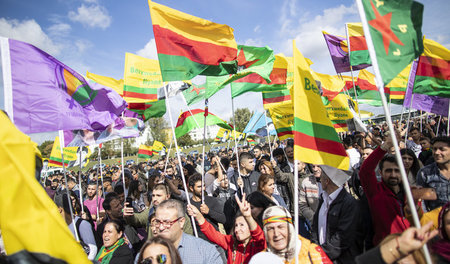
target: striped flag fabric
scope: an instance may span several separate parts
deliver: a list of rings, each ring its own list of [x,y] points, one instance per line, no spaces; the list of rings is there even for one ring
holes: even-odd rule
[[[283,90],[272,92],[263,92],[262,94],[263,102],[263,106],[265,110],[280,106],[284,104],[290,104],[291,102],[291,97],[289,89],[285,89]]]
[[[284,104],[268,109],[270,116],[275,127],[278,138],[282,140],[289,138],[293,138],[294,112],[292,101],[291,102]]]
[[[190,80],[198,74],[214,76],[226,75],[236,73],[237,69],[237,47],[232,28],[226,25],[219,24],[187,14],[149,0],[150,11],[162,77],[164,81]]]
[[[178,119],[175,129],[175,134],[177,138],[178,138],[188,133],[193,129],[199,124],[200,128],[202,128],[204,124],[205,111],[201,109],[193,109],[190,111],[186,111],[181,114]],[[206,126],[217,125],[223,128],[231,130],[232,128],[227,122],[210,112],[206,112]]]
[[[152,149],[154,150],[152,151],[158,152],[162,151],[165,146],[162,142],[158,141],[155,140],[153,143]]]
[[[402,105],[404,100],[407,87],[408,83],[409,76],[411,71],[412,63],[411,63],[404,69],[393,79],[385,86],[385,92],[389,94],[390,102],[394,104],[397,104]]]
[[[152,157],[153,157],[154,153],[152,146],[149,146],[141,144],[139,147],[138,154],[138,158],[148,159]]]
[[[363,65],[367,65],[366,67],[371,65],[370,57],[362,25],[362,23],[348,23],[346,24],[348,32],[349,49],[350,65],[354,66]]]
[[[347,41],[345,37],[337,35],[332,35],[324,31],[322,31],[324,37],[328,47],[336,72],[336,73],[349,72],[350,70],[350,62]],[[359,70],[371,66],[368,64],[363,64],[359,65],[353,66],[353,70]]]
[[[249,145],[256,145],[257,144],[255,140],[251,138],[247,138],[247,143],[248,141]]]
[[[242,78],[238,79],[231,83],[232,97],[234,98],[247,92],[263,92],[281,90],[286,88],[287,71],[288,63],[287,58],[281,55],[275,55],[275,61],[273,61],[273,55],[270,59],[265,65],[264,72],[270,73],[270,75],[264,74],[261,70],[257,72],[252,73]],[[271,65],[273,62],[273,66]]]
[[[49,159],[49,161],[48,166],[57,167],[62,167],[61,150],[59,136],[56,136],[54,141]],[[64,165],[67,167],[71,161],[75,161],[77,158],[77,151],[78,147],[64,147],[63,150],[64,161]]]
[[[91,80],[95,82],[105,86],[111,88],[115,91],[121,96],[123,97],[123,83],[124,83],[123,79],[117,80],[111,77],[104,76],[92,73],[91,74],[88,70],[86,76],[86,77]]]
[[[230,133],[230,131],[226,129],[223,128],[219,128],[219,129],[216,136],[214,140],[216,142],[225,142],[229,139]]]
[[[442,45],[430,39],[424,39],[424,52],[419,58],[414,84],[414,94],[422,94],[450,98],[450,51]]]
[[[349,167],[349,159],[345,150],[331,122],[327,116],[327,113],[322,101],[318,87],[311,73],[311,70],[306,60],[297,48],[294,39],[293,43],[294,63],[294,86],[293,91],[294,113],[294,158],[303,162],[322,165],[328,165],[337,168],[347,170]]]

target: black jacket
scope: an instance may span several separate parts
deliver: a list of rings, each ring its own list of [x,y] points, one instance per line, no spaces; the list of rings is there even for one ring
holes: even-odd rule
[[[334,201],[330,205],[327,215],[327,222],[325,243],[321,245],[321,246],[330,259],[335,263],[355,263],[355,257],[361,253],[358,246],[357,239],[357,232],[359,220],[359,207],[356,200],[343,188]],[[315,243],[319,244],[318,224],[319,212],[323,202],[323,198],[321,194],[318,208],[314,216],[312,228],[312,239]]]
[[[260,175],[260,173],[256,171],[252,171],[249,176],[245,176],[241,175],[244,185],[243,190],[246,195],[247,198],[249,194],[250,194],[255,191],[257,191],[258,186],[258,182]],[[237,183],[237,180],[239,176],[239,174],[236,170],[233,175],[230,179],[230,183],[233,183],[236,187],[239,198],[242,198],[243,193],[241,191]]]

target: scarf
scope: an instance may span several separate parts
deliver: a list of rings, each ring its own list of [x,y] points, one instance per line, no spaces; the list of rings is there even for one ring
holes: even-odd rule
[[[448,213],[450,213],[450,202],[447,202],[442,208],[439,214],[439,227],[438,227],[441,239],[436,242],[432,245],[432,250],[437,254],[443,258],[448,261],[450,261],[450,239],[447,235],[445,229],[444,216]]]
[[[267,242],[267,250],[273,253],[283,259],[288,261],[292,260],[295,256],[296,252],[295,247],[296,240],[298,240],[292,220],[290,213],[283,207],[279,206],[271,206],[264,211],[263,216],[263,228],[266,239],[268,241],[267,232],[267,225],[271,223],[276,223],[280,222],[288,224],[288,244],[286,248],[279,251],[275,250],[270,247],[269,243]]]
[[[102,264],[108,264],[110,261],[116,249],[123,245],[125,241],[124,238],[120,238],[115,244],[108,248],[105,248],[103,245],[96,257],[95,260]]]

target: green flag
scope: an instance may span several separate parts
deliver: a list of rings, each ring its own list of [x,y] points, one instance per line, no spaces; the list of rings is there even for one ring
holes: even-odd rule
[[[143,117],[144,121],[146,121],[150,118],[155,118],[164,116],[164,115],[166,112],[166,107],[165,100],[159,100],[157,101],[152,102],[148,103],[144,103],[146,104],[146,107],[143,113]]]
[[[183,95],[186,101],[187,105],[189,105],[189,106],[205,99],[206,92],[207,86],[207,80],[206,76],[201,76],[202,77],[206,77],[199,80],[199,76],[196,76],[196,80],[198,80],[202,83],[197,83],[192,80],[192,84],[190,88],[184,91],[183,90]]]
[[[387,0],[381,1],[365,0],[361,0],[362,2],[372,40],[384,85],[386,85],[394,78],[409,64],[423,52],[423,45],[421,28],[422,24],[423,5],[417,2],[410,0]]]

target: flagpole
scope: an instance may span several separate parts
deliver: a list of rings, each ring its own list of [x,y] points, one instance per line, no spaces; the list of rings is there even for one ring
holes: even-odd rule
[[[182,166],[182,163],[180,155],[176,138],[175,130],[171,114],[170,102],[170,98],[169,98],[167,93],[167,89],[163,86],[166,99],[167,107],[169,115],[169,118],[171,126],[173,137],[173,141],[175,145],[176,153],[180,168],[180,172],[182,177],[183,185],[185,192],[187,203],[189,205],[191,205],[190,199],[188,194],[188,190],[185,177]],[[195,236],[198,237],[197,229],[195,224],[195,220],[193,216],[191,214],[191,221]]]
[[[436,135],[437,136],[438,136],[440,124],[441,122],[442,115],[440,115],[439,118],[439,122],[437,126]]]
[[[75,237],[78,243],[80,240],[80,239],[78,235],[76,224],[74,222],[74,217],[73,213],[72,204],[68,187],[67,174],[64,162],[63,147],[64,149],[64,135],[62,130],[59,130],[59,135],[60,147],[62,164],[64,177],[65,179],[65,185],[67,198],[69,206],[69,210],[71,217],[71,218],[73,225],[75,236]]]
[[[123,138],[121,138],[121,161],[122,165],[121,163],[122,171],[122,177],[124,193],[125,199],[127,195],[125,183],[124,164],[123,147]]]
[[[270,151],[270,158],[272,161],[272,149],[271,145],[270,136],[267,120],[267,110],[265,110],[264,115],[266,127],[267,134],[269,147]]]
[[[164,172],[165,174],[166,170],[168,164],[170,153],[172,147],[173,141],[172,137],[170,140],[170,146],[167,152],[165,165],[164,168]]]
[[[411,111],[412,105],[414,98],[414,93],[411,93],[410,104],[408,111],[408,117],[406,129],[405,141],[405,145],[406,145],[407,137],[408,139],[409,127],[411,115]]]
[[[351,63],[350,65],[350,69],[352,81],[353,87],[354,90],[356,103],[358,104],[358,114],[360,119],[362,119],[361,116],[359,107],[359,103],[356,89],[354,80],[353,69]],[[345,26],[346,31],[347,45],[348,49],[349,61],[350,63],[350,51],[351,53],[350,44],[348,30],[348,23],[346,23]],[[345,86],[344,89],[345,91]]]
[[[380,71],[377,59],[373,42],[370,33],[369,27],[363,5],[362,4],[362,0],[356,0],[357,5],[358,9],[361,19],[372,64],[374,69],[377,87],[381,98],[386,117],[387,122],[394,147],[398,167],[399,165],[402,181],[408,204],[411,209],[411,213],[414,223],[417,228],[420,228],[421,226],[417,212],[415,209],[415,205],[410,187],[402,159],[398,142],[388,107],[386,97],[384,91],[384,85]],[[432,264],[430,254],[425,243],[422,248],[425,256],[425,258],[428,264]]]
[[[422,134],[422,120],[423,112],[424,111],[420,110],[420,131]]]
[[[298,206],[299,201],[298,198],[298,183],[299,185],[298,178],[298,161],[296,160],[294,160],[294,212],[295,234],[299,234],[299,229]],[[298,260],[298,255],[299,254],[295,253],[295,263],[298,264],[299,258]],[[297,248],[297,240],[299,239],[295,239],[295,248]]]
[[[204,123],[203,139],[202,154],[202,188],[203,188],[205,180],[205,150],[206,132],[206,124],[208,113],[208,99],[205,99],[204,121]],[[204,204],[204,190],[203,192],[202,190],[201,195],[202,204]]]
[[[99,205],[98,196],[99,198],[98,191],[99,188],[98,187],[99,180],[97,175],[96,184],[96,223],[98,222],[99,216]],[[95,225],[96,227],[96,224]]]
[[[101,152],[102,144],[99,144],[99,158],[100,174],[102,186],[102,195],[104,199],[105,197],[104,185],[102,171],[102,167]]]
[[[185,98],[183,92],[181,97],[182,97],[186,105],[189,112],[190,112],[191,116],[193,116],[193,115],[189,106]],[[196,119],[194,117],[194,120],[196,124],[198,129],[200,129],[201,128],[198,123]],[[223,170],[225,170],[224,167],[220,161],[219,159],[219,163]],[[204,130],[204,132],[203,134],[205,139],[206,135],[206,130]],[[211,149],[211,146],[209,142],[207,140],[206,142],[210,147]],[[203,173],[205,173],[204,170],[204,166],[202,167]],[[205,123],[205,127],[206,129],[206,122]],[[205,150],[202,151],[205,152]],[[207,100],[209,99],[204,99]],[[206,119],[204,120],[206,121]]]
[[[82,168],[81,159],[82,147],[78,147],[79,153],[79,172],[78,176],[79,180],[79,192],[81,209],[82,215],[84,212],[83,204],[82,191],[82,179],[81,175],[82,171],[81,172]]]
[[[232,94],[232,90],[230,89],[231,100],[232,104],[232,108],[233,126],[234,135],[235,146],[236,158],[238,170],[238,178],[241,178],[240,167],[239,156],[238,149],[236,143],[236,123],[234,109],[234,100]],[[245,194],[244,193],[243,190],[243,186],[241,186],[241,195]]]
[[[449,105],[448,113],[447,128],[447,136],[449,136],[450,128],[450,102]]]

